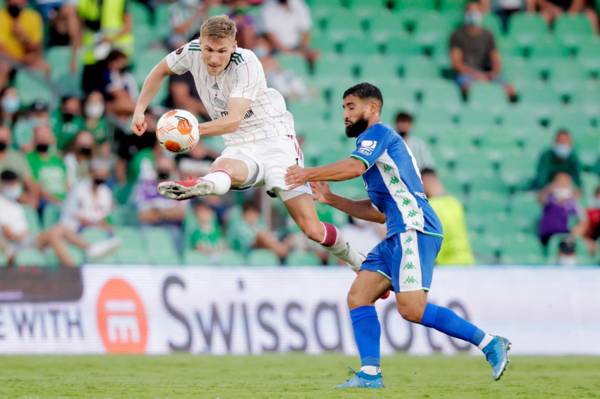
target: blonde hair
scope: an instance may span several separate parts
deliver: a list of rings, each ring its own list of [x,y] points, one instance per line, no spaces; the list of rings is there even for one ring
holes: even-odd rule
[[[216,16],[210,17],[206,20],[203,23],[200,30],[200,37],[232,38],[235,39],[237,31],[235,22],[225,15],[218,15]]]

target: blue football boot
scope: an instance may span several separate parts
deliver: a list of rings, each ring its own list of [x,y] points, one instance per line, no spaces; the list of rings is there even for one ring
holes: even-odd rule
[[[511,342],[506,338],[499,336],[495,336],[483,349],[487,361],[492,368],[492,375],[495,380],[499,380],[506,369],[509,362],[508,353],[511,347]]]
[[[361,371],[357,372],[353,370],[354,374],[350,379],[343,383],[337,386],[336,388],[384,388],[383,380],[381,373],[374,375],[367,374]]]

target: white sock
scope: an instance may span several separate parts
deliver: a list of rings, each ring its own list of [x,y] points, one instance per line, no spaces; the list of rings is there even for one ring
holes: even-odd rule
[[[494,336],[486,333],[484,337],[478,346],[482,351],[485,346],[486,346],[493,340]]]
[[[364,372],[365,374],[372,375],[377,375],[380,371],[381,370],[380,367],[375,366],[371,365],[367,365],[361,367],[360,371]]]
[[[210,181],[214,184],[214,188],[212,194],[218,195],[222,195],[226,194],[229,190],[231,186],[231,177],[226,172],[222,171],[216,171],[201,177],[206,180]]]
[[[321,243],[326,250],[344,262],[348,264],[351,269],[358,273],[364,259],[364,257],[354,250],[344,238],[339,230],[332,225],[329,224],[329,233],[325,223],[324,225],[325,229],[325,238],[322,243]],[[336,242],[332,245],[328,246],[324,244],[328,239],[327,234],[335,234]]]

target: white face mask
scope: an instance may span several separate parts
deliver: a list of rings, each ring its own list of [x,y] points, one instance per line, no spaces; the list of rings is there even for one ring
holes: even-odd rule
[[[2,101],[2,107],[5,112],[9,114],[13,114],[17,111],[18,111],[20,105],[19,98],[17,97],[5,97]]]
[[[16,184],[18,185],[11,185],[13,186],[3,188],[2,193],[2,195],[11,200],[14,201],[18,200],[22,193],[22,188],[20,184]]]
[[[558,200],[564,200],[568,199],[572,197],[573,193],[572,189],[567,187],[562,187],[554,190],[553,192],[555,196]]]
[[[101,102],[97,102],[95,103],[88,103],[85,107],[85,113],[88,117],[96,119],[100,118],[103,115],[104,111],[104,106]]]

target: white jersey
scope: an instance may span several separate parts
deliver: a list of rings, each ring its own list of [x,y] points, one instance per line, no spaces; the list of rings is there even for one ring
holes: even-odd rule
[[[171,71],[177,74],[182,74],[189,71],[193,76],[198,93],[212,120],[226,116],[229,98],[244,98],[252,101],[250,109],[246,114],[237,131],[222,136],[226,145],[245,143],[278,136],[295,136],[293,117],[287,110],[283,96],[277,90],[267,87],[265,75],[261,62],[252,51],[238,47],[232,55],[229,63],[222,74],[215,76],[208,74],[206,67],[201,58],[201,48],[199,40],[193,40],[182,47],[168,54],[165,59],[167,64]]]

